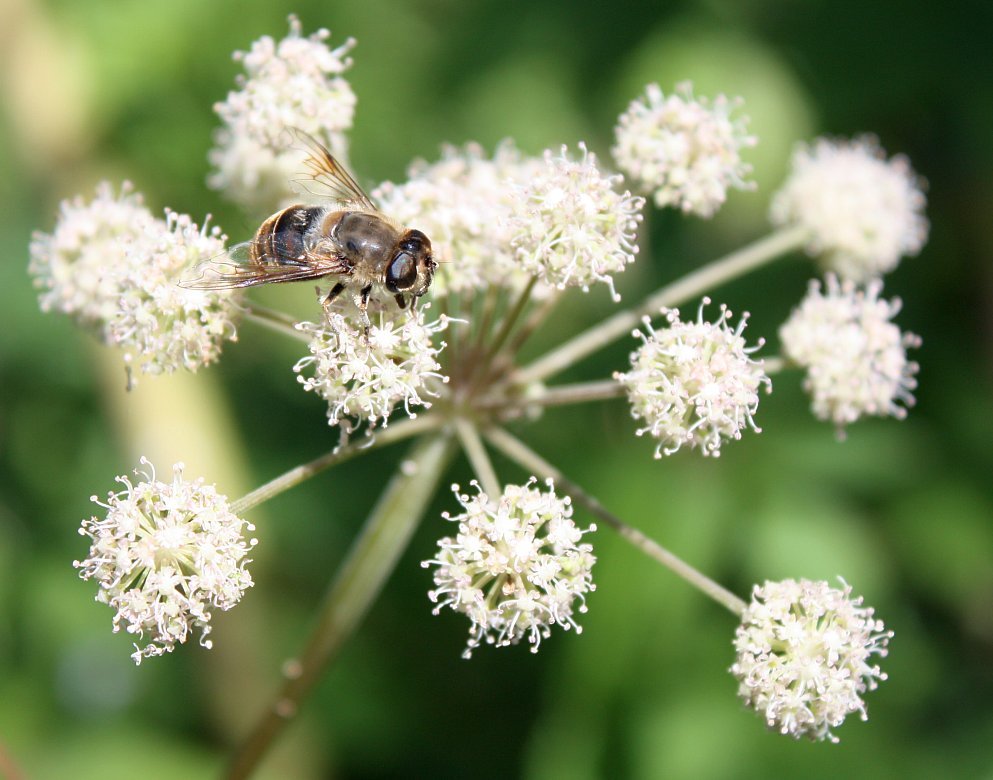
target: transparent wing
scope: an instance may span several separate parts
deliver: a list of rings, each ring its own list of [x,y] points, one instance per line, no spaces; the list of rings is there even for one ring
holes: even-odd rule
[[[316,279],[330,275],[346,275],[351,273],[352,265],[341,255],[318,255],[309,253],[297,260],[291,261],[284,259],[278,264],[252,262],[250,250],[253,242],[245,242],[234,247],[224,254],[195,266],[184,278],[179,281],[179,286],[190,289],[219,290],[249,287],[270,283],[277,283]]]
[[[348,172],[316,138],[297,128],[290,128],[290,132],[296,140],[309,154],[305,161],[307,169],[306,175],[294,180],[299,183],[310,193],[320,197],[336,201],[348,210],[369,211],[378,213],[378,208]]]

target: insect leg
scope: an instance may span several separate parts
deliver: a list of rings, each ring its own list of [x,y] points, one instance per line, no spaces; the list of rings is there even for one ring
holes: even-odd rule
[[[397,293],[395,296],[395,300],[400,309],[404,309],[406,306],[406,301],[402,293]]]
[[[371,323],[368,316],[367,311],[368,302],[372,291],[372,285],[370,284],[361,290],[358,305],[363,318],[365,335],[368,341],[369,332],[371,327]]]
[[[343,283],[338,283],[334,285],[325,298],[322,303],[326,315],[330,315],[330,306],[337,297],[346,287]]]

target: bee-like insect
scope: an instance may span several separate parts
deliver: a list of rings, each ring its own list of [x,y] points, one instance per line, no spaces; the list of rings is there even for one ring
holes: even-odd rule
[[[380,287],[392,294],[401,309],[424,294],[431,284],[435,267],[430,240],[421,231],[404,227],[381,212],[352,177],[321,143],[302,131],[294,129],[292,133],[309,153],[305,163],[308,169],[303,179],[307,190],[329,202],[322,205],[309,206],[298,204],[282,209],[264,221],[253,239],[233,247],[224,255],[200,268],[199,277],[181,282],[181,286],[197,289],[233,289],[265,284],[328,278],[335,282],[323,301],[326,312],[343,290],[352,289],[363,316],[373,290]]]

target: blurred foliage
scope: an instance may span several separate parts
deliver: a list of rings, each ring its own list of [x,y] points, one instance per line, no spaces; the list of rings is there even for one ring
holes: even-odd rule
[[[796,743],[771,733],[734,698],[730,616],[605,530],[597,534],[597,585],[582,637],[559,633],[534,657],[523,647],[459,658],[467,626],[460,616],[431,617],[420,560],[430,555],[450,498],[442,494],[377,606],[266,766],[267,777],[531,777],[535,778],[972,777],[993,775],[993,528],[990,316],[993,188],[993,60],[989,56],[990,9],[977,0],[949,4],[792,0],[573,3],[435,0],[241,1],[7,0],[0,8],[0,227],[3,231],[0,348],[0,753],[36,778],[212,777],[275,688],[280,661],[299,649],[326,584],[395,462],[396,452],[377,452],[320,477],[254,513],[261,538],[255,588],[236,611],[219,617],[210,654],[193,645],[134,669],[125,636],[110,636],[110,615],[70,566],[86,549],[76,530],[94,492],[102,494],[145,453],[163,467],[180,458],[232,496],[334,445],[320,402],[300,391],[290,371],[294,348],[249,324],[220,366],[194,377],[148,379],[129,397],[117,365],[63,318],[41,315],[25,269],[31,230],[51,229],[59,199],[91,190],[100,178],[131,178],[153,206],[212,215],[236,241],[254,227],[204,184],[216,102],[232,87],[237,68],[230,55],[261,35],[284,36],[287,14],[360,41],[349,78],[359,98],[351,161],[364,182],[401,178],[410,159],[436,157],[440,143],[513,137],[527,152],[582,139],[606,157],[615,117],[648,81],[694,80],[699,94],[742,94],[760,144],[753,154],[759,192],[735,194],[713,223],[654,213],[642,260],[619,283],[626,300],[763,233],[768,197],[783,176],[792,142],[819,134],[877,133],[887,151],[905,153],[929,183],[930,243],[887,280],[887,292],[906,301],[898,323],[923,336],[918,404],[907,420],[858,423],[844,443],[809,416],[797,376],[782,376],[758,415],[765,432],[728,446],[720,460],[705,461],[688,452],[657,463],[621,403],[550,411],[529,433],[529,441],[616,512],[743,596],[763,578],[844,576],[896,633],[884,666],[891,679],[867,697],[871,720],[842,727],[840,745]],[[754,312],[750,333],[770,337],[802,293],[813,267],[796,258],[717,292],[734,309]],[[592,294],[558,310],[545,338],[558,339],[608,309],[605,295]],[[626,342],[592,358],[576,375],[605,376],[627,357]],[[285,308],[310,305],[306,292],[279,290],[258,295]],[[497,460],[506,480],[524,476]],[[448,476],[466,481],[462,463]]]

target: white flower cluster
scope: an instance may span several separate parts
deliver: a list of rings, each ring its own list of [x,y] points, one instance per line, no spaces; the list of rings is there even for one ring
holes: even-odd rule
[[[140,461],[150,472],[135,471],[143,480],[134,485],[125,475],[116,478],[126,489],[109,495],[105,504],[94,496],[91,500],[108,510],[105,519],[94,517],[81,523],[80,534],[93,540],[87,559],[73,562],[83,579],[95,579],[99,586],[96,600],[117,610],[113,622],[115,633],[122,627],[146,641],[132,656],[137,665],[145,658],[171,652],[177,643],[184,643],[195,628],[200,631],[200,644],[209,649],[211,608],[227,610],[236,604],[253,581],[245,567],[250,561],[246,556],[258,540],[243,537],[255,527],[232,513],[226,498],[201,479],[191,482],[183,478],[183,464],[174,465],[172,484],[158,481],[150,463],[144,458]]]
[[[742,335],[748,315],[742,317],[736,329],[732,330],[727,323],[731,313],[722,304],[720,318],[714,324],[703,321],[703,307],[711,302],[704,297],[695,322],[680,322],[678,309],[663,310],[669,325],[661,330],[653,329],[647,316],[643,320],[647,334],[635,330],[634,335],[642,340],[642,346],[631,355],[632,371],[625,373],[616,372],[614,378],[627,386],[633,417],[644,420],[646,425],[635,432],[639,435],[648,433],[659,441],[654,457],[673,454],[683,446],[698,447],[704,455],[718,456],[724,439],[739,439],[746,425],[759,432],[753,418],[757,410],[761,385],[771,392],[771,382],[764,372],[763,363],[749,358],[764,342],[748,348]]]
[[[614,188],[623,181],[622,177],[604,175],[598,167],[595,155],[580,142],[581,159],[572,161],[565,146],[557,156],[548,149],[544,155],[544,165],[532,173],[528,182],[519,189],[510,223],[514,235],[513,243],[523,267],[543,281],[558,288],[577,286],[587,291],[594,282],[604,282],[610,287],[612,296],[618,300],[610,274],[621,273],[637,252],[636,233],[645,199],[626,192],[620,194]]]
[[[619,168],[636,183],[640,190],[651,195],[659,208],[671,206],[708,219],[724,204],[728,188],[754,189],[754,183],[745,181],[752,167],[741,159],[741,150],[757,145],[757,138],[747,133],[748,117],[732,117],[733,112],[744,102],[740,99],[730,100],[722,94],[712,101],[694,97],[691,83],[685,82],[676,86],[674,93],[665,96],[657,84],[648,85],[644,98],[633,101],[621,117],[615,131],[616,142],[611,152]]]
[[[341,424],[345,435],[364,420],[372,427],[381,424],[385,426],[393,409],[401,402],[408,416],[415,417],[414,407],[431,407],[425,396],[437,395],[430,387],[430,381],[447,382],[437,358],[446,345],[443,341],[435,347],[432,336],[448,327],[449,319],[443,316],[433,323],[424,324],[424,309],[412,316],[405,311],[393,313],[381,312],[374,316],[367,335],[364,328],[340,313],[331,312],[322,325],[301,322],[296,328],[311,336],[310,355],[299,360],[294,368],[305,390],[314,392],[327,401],[329,426]],[[302,371],[312,368],[312,375],[303,376]]]
[[[751,602],[744,612],[734,642],[737,654],[731,673],[740,681],[739,694],[748,705],[764,717],[769,727],[796,738],[839,741],[830,730],[840,725],[848,714],[858,712],[864,721],[868,719],[862,695],[887,677],[871,660],[872,655],[885,656],[892,632],[887,632],[870,607],[862,607],[862,597],[851,598],[851,587],[843,582],[843,589],[832,588],[824,581],[788,580],[755,586]]]
[[[527,183],[542,166],[541,160],[522,155],[510,141],[499,144],[491,160],[478,144],[468,144],[462,148],[445,146],[438,162],[417,161],[409,168],[407,181],[402,184],[384,183],[373,194],[383,211],[403,224],[415,226],[431,237],[435,260],[439,263],[432,286],[433,296],[470,292],[491,287],[515,288],[523,286],[528,276],[517,260],[509,218],[518,188]]]
[[[187,216],[168,212],[165,220],[154,218],[127,184],[118,197],[107,182],[98,185],[95,198],[89,204],[80,198],[62,203],[58,223],[51,234],[36,233],[32,240],[29,270],[35,277],[35,285],[44,290],[39,300],[43,310],[59,309],[96,333],[104,342],[122,347],[128,366],[138,365],[142,372],[156,374],[183,368],[194,371],[219,359],[222,339],[235,340],[239,310],[237,294],[229,290],[191,290],[177,285],[187,267],[224,253],[226,239],[218,228],[200,228]]]
[[[35,232],[31,240],[29,272],[34,278],[34,285],[43,290],[38,299],[43,311],[57,310],[73,318],[79,324],[92,330],[105,341],[110,341],[106,326],[118,312],[120,292],[119,274],[128,262],[128,251],[131,244],[151,227],[155,220],[129,182],[124,182],[118,195],[108,182],[101,182],[96,189],[95,197],[88,202],[81,196],[61,202],[57,225],[51,234]]]
[[[166,221],[157,220],[133,246],[132,253],[136,261],[129,264],[120,292],[118,313],[110,322],[108,328],[112,341],[123,348],[128,366],[138,365],[143,373],[154,374],[167,373],[183,368],[192,372],[219,359],[222,339],[237,340],[234,321],[239,311],[236,299],[229,291],[188,289],[177,284],[184,271],[191,266],[222,254],[225,248],[225,237],[218,228],[198,227],[189,216],[168,211]]]
[[[892,416],[902,420],[907,414],[906,406],[913,406],[918,364],[907,360],[906,349],[920,346],[920,337],[910,333],[903,333],[891,320],[900,310],[900,300],[888,301],[878,298],[883,286],[879,280],[871,281],[863,291],[850,281],[840,282],[829,273],[825,293],[817,279],[811,282],[807,295],[780,330],[783,353],[793,362],[808,369],[803,386],[811,396],[813,412],[818,419],[833,421],[839,429],[863,416]]]
[[[792,173],[772,201],[770,216],[775,225],[797,225],[809,231],[807,250],[812,256],[819,256],[824,269],[857,282],[863,282],[893,270],[903,255],[916,255],[927,240],[928,223],[923,213],[926,201],[921,180],[914,173],[905,157],[898,155],[888,161],[874,136],[864,136],[848,142],[819,139],[812,148],[802,145],[794,152]]]
[[[483,642],[500,647],[516,644],[525,636],[536,653],[542,639],[550,636],[552,624],[582,632],[574,617],[574,611],[586,612],[585,594],[595,589],[590,571],[595,561],[590,544],[580,542],[584,534],[595,530],[595,525],[581,531],[571,518],[572,509],[569,497],[556,497],[550,480],[546,494],[533,487],[535,479],[522,486],[508,485],[497,501],[479,490],[476,496],[461,494],[456,484],[452,490],[465,511],[453,517],[445,513],[442,517],[458,524],[458,535],[440,539],[437,558],[423,563],[424,568],[433,565],[436,589],[428,593],[431,600],[439,605],[432,611],[437,615],[445,605],[468,616],[472,622],[465,658]]]
[[[335,49],[330,49],[325,42],[330,36],[329,30],[321,29],[308,37],[302,37],[300,21],[294,16],[289,16],[290,34],[278,42],[266,35],[253,43],[249,52],[236,52],[234,58],[243,65],[246,73],[237,78],[238,90],[230,92],[226,100],[214,106],[223,124],[216,134],[217,147],[210,152],[209,159],[216,168],[209,181],[211,186],[225,192],[228,197],[250,210],[271,210],[281,202],[294,196],[288,182],[302,170],[303,152],[290,146],[288,128],[298,128],[323,141],[336,156],[345,157],[347,150],[346,132],[352,127],[356,98],[349,84],[341,75],[353,64],[348,54],[356,42],[351,38]]]

